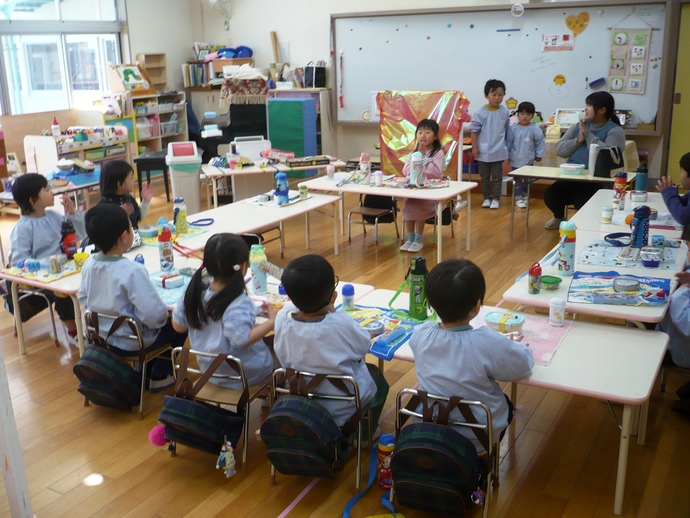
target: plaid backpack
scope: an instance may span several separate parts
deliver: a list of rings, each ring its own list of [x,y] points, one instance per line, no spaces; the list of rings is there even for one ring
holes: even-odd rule
[[[89,334],[88,338],[92,345],[86,348],[85,352],[74,366],[73,371],[80,382],[78,390],[89,401],[99,405],[121,410],[129,411],[140,403],[141,374],[107,347],[107,339],[125,322],[126,317],[122,316],[115,319],[105,340],[99,335],[98,316],[92,312],[90,324],[93,329]],[[140,358],[140,366],[144,358]]]
[[[174,443],[178,443],[217,455],[226,440],[236,446],[242,434],[245,416],[209,403],[194,400],[196,395],[226,358],[226,354],[219,354],[194,384],[188,377],[189,348],[184,347],[180,355],[175,394],[174,396],[165,395],[163,408],[157,419],[166,426],[165,436],[172,444],[172,451],[174,451]],[[236,408],[244,408],[248,392],[244,391]]]
[[[316,375],[307,382],[292,369],[287,369],[287,379],[289,380],[290,394],[278,398],[261,427],[261,437],[267,448],[267,455],[272,465],[282,474],[308,476],[322,478],[334,478],[335,474],[343,469],[348,453],[348,436],[354,431],[361,416],[361,412],[356,412],[340,430],[333,418],[326,408],[306,395],[312,393],[326,379],[326,375]]]
[[[481,465],[475,446],[471,441],[454,429],[447,426],[449,412],[458,406],[459,398],[451,398],[447,407],[436,400],[433,405],[428,405],[425,392],[418,390],[419,398],[413,398],[406,408],[416,408],[420,400],[423,406],[423,422],[413,423],[401,429],[391,460],[393,488],[400,504],[412,508],[454,516],[462,516],[474,506],[473,494],[484,481]],[[467,422],[477,422],[470,410],[461,404],[460,408]],[[438,406],[438,415],[432,423],[434,406]]]

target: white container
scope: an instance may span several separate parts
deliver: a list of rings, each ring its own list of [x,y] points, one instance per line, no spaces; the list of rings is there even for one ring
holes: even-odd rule
[[[565,319],[565,313],[566,303],[564,299],[560,298],[551,298],[549,305],[549,325],[556,327],[563,327]]]
[[[598,144],[591,144],[590,147],[588,165],[588,169],[591,174],[594,174],[597,159],[600,148]]]
[[[373,175],[374,177],[375,182],[375,186],[382,186],[383,180],[383,175],[382,171],[375,171]]]
[[[184,197],[187,210],[187,216],[201,212],[200,189],[200,179],[199,175],[201,166],[202,159],[197,150],[196,142],[189,142],[172,142],[168,143],[168,152],[166,156],[166,163],[168,166],[171,182],[173,198]]]
[[[601,222],[605,224],[610,224],[612,223],[613,211],[613,207],[609,206],[604,206],[602,210]]]

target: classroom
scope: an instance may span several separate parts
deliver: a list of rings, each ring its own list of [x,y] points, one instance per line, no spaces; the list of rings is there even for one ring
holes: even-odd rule
[[[445,259],[466,259],[479,266],[486,281],[485,295],[472,327],[489,326],[488,311],[525,318],[524,334],[536,362],[530,375],[514,383],[500,380],[498,386],[514,406],[514,416],[495,450],[494,487],[488,488],[486,507],[471,505],[468,516],[690,516],[690,480],[687,475],[690,418],[674,410],[690,369],[661,366],[669,336],[653,328],[666,317],[669,300],[610,303],[585,294],[587,273],[637,267],[624,273],[668,294],[683,283],[674,276],[687,262],[687,245],[657,186],[662,176],[681,183],[680,158],[687,154],[690,83],[690,0],[534,0],[324,1],[298,0],[57,0],[21,1],[0,4],[0,69],[0,156],[7,166],[41,170],[45,138],[56,158],[64,153],[51,136],[51,121],[105,135],[92,159],[107,162],[106,147],[134,166],[140,180],[150,168],[153,197],[140,228],[154,227],[162,216],[172,221],[175,195],[184,196],[189,223],[199,222],[198,233],[174,244],[175,268],[198,269],[205,242],[218,231],[262,235],[267,260],[279,268],[308,253],[324,257],[335,269],[337,305],[347,306],[343,285],[354,285],[354,305],[413,311],[414,256],[423,256],[429,271]],[[0,516],[279,516],[425,517],[445,515],[406,505],[405,489],[395,490],[395,516],[383,502],[378,480],[355,504],[360,472],[353,444],[343,468],[330,479],[277,473],[274,485],[260,430],[269,413],[268,401],[253,400],[236,450],[236,473],[228,478],[216,464],[218,455],[178,443],[175,453],[149,439],[173,387],[143,394],[141,419],[136,404],[129,413],[85,402],[72,371],[86,347],[80,318],[75,340],[47,310],[20,324],[0,309],[0,448],[6,467],[0,491]],[[544,120],[563,127],[546,134],[546,156],[541,164],[514,171],[504,162],[496,208],[489,209],[471,143],[470,120],[491,99],[482,90],[491,77],[506,83],[503,105],[513,112],[521,101],[532,101]],[[625,212],[614,210],[612,222],[604,224],[602,208],[612,204],[614,178],[572,177],[556,155],[556,143],[582,115],[587,95],[610,91],[625,122],[622,164],[632,191],[646,190],[643,202],[627,194]],[[310,139],[318,146],[295,154],[330,156],[310,173],[285,163],[230,169],[231,164],[207,165],[209,156],[222,156],[229,141],[195,137],[214,108],[247,134],[277,140],[280,99],[290,99],[289,123],[305,105],[317,122]],[[313,64],[325,64],[325,79],[314,88],[285,87],[285,78],[255,105],[224,102],[220,86],[190,86],[190,69],[203,69],[203,81],[224,71],[201,63],[207,43],[250,52],[254,67],[271,78],[279,62],[308,72]],[[417,144],[416,123],[426,114],[442,123],[445,176],[433,189],[404,189],[385,176],[381,186],[358,184],[362,153],[396,176]],[[362,361],[380,368],[390,388],[378,422],[383,435],[396,433],[396,397],[401,390],[420,387],[410,341],[388,354],[372,349]],[[596,248],[635,234],[632,207],[647,204],[658,221],[647,218],[649,239],[662,238],[660,268],[642,268],[642,254],[623,266]],[[577,228],[569,242],[566,227],[544,228],[544,223],[558,216],[544,201],[553,182],[604,182],[586,203],[566,206],[563,222]],[[424,200],[442,225],[426,224],[420,249],[407,253],[403,205]],[[396,224],[363,225],[357,212],[365,195],[392,193],[398,208]],[[196,139],[205,180],[191,180],[173,162],[160,174],[167,151]],[[634,33],[636,52],[643,52],[636,78],[615,74],[615,49]],[[19,212],[0,192],[0,248],[5,264]],[[556,291],[529,292],[530,267],[539,262],[546,275],[563,278]],[[127,90],[126,76],[148,69],[152,95],[114,94],[110,90]],[[79,274],[50,283],[26,282],[76,301]],[[159,259],[156,237],[124,254],[129,259],[140,253],[153,280]],[[277,188],[273,170],[289,175],[288,207],[263,200],[261,195]],[[376,453],[364,440],[361,450],[361,488],[378,472]],[[549,324],[551,298],[565,299],[563,328]],[[101,193],[72,188],[81,207],[96,206]],[[120,99],[135,112],[117,117],[103,105]],[[527,185],[527,207],[516,206],[515,178]],[[308,187],[308,198],[291,203],[302,185]],[[261,301],[277,301],[277,280],[268,293]],[[9,286],[16,275],[6,268],[0,276]],[[136,157],[155,152],[154,167]],[[302,125],[284,132],[300,141]],[[140,202],[142,185],[134,180],[132,192]],[[100,20],[83,35],[84,20]],[[424,93],[421,111],[412,99]],[[73,69],[78,51],[83,69]],[[334,164],[335,178],[324,174]]]

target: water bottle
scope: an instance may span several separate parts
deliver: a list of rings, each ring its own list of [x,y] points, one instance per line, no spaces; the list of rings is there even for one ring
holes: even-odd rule
[[[377,452],[377,458],[379,485],[381,489],[388,490],[391,488],[392,474],[390,466],[391,463],[392,453],[395,447],[395,436],[392,434],[381,434],[379,438]]]
[[[276,188],[274,192],[276,202],[279,206],[289,203],[289,186],[286,173],[277,173],[275,179],[276,177]]]
[[[360,158],[360,171],[361,177],[359,183],[363,185],[370,185],[371,181],[371,163],[369,154],[362,152]]]
[[[627,173],[623,172],[618,172],[614,178],[613,193],[613,199],[612,203],[614,210],[621,210],[621,211],[625,209],[625,193],[627,181]]]
[[[174,200],[173,210],[174,214],[174,225],[175,225],[177,234],[183,234],[187,233],[188,229],[187,222],[187,210],[186,205],[182,197],[176,197]]]
[[[630,248],[641,248],[648,245],[649,233],[649,225],[650,207],[644,205],[635,208],[633,218],[631,224],[631,239]]]
[[[266,257],[264,246],[260,244],[255,244],[251,246],[250,253],[250,263],[252,283],[252,291],[257,294],[264,293],[267,291],[267,273],[259,268],[262,261],[267,261],[267,255]]]
[[[77,250],[77,238],[75,229],[72,220],[64,217],[61,228],[61,235],[60,246],[62,253],[66,255],[68,259],[72,259],[74,254]]]
[[[575,251],[576,229],[576,225],[569,221],[562,221],[559,227],[559,232],[561,243],[559,250],[558,269],[560,275],[569,276],[574,274],[575,262]]]
[[[425,285],[428,272],[426,263],[426,259],[422,256],[416,256],[411,259],[411,266],[408,274],[409,292],[409,317],[419,320],[423,320],[427,318],[427,307],[425,295]]]
[[[173,245],[171,240],[172,236],[170,229],[167,225],[164,225],[161,232],[158,237],[159,249],[159,257],[161,269],[163,271],[169,271],[173,269],[174,265]]]
[[[646,165],[642,164],[637,168],[635,180],[635,190],[640,191],[647,192],[648,182],[648,169]]]
[[[416,151],[411,155],[410,162],[410,179],[409,183],[413,186],[419,187],[423,186],[424,182],[424,174],[423,157],[422,152]]]
[[[541,282],[542,268],[538,262],[532,265],[529,270],[528,275],[528,292],[531,294],[536,294],[540,293],[541,286]]]
[[[589,149],[588,164],[587,168],[590,174],[595,174],[596,164],[598,156],[600,150],[600,146],[595,143],[591,144]]]
[[[549,325],[556,327],[563,327],[565,318],[565,311],[566,303],[564,299],[560,298],[551,298],[549,305]]]
[[[54,116],[51,127],[51,132],[52,136],[56,139],[60,139],[61,135],[61,131],[60,126],[56,118]]]
[[[355,305],[354,298],[355,292],[354,287],[350,284],[345,284],[342,288],[342,306],[343,310],[347,311],[351,311],[355,310]]]

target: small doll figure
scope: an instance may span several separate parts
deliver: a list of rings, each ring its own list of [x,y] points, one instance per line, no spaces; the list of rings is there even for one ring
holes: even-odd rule
[[[216,469],[223,469],[227,478],[228,478],[236,473],[235,464],[236,466],[236,460],[233,448],[231,442],[226,439],[223,445],[220,453],[216,463]]]
[[[290,203],[289,202],[289,186],[286,173],[276,173],[276,188],[274,193],[278,206]]]

